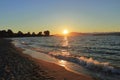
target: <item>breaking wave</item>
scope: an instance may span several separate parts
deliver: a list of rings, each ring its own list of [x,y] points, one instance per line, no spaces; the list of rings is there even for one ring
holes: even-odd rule
[[[67,51],[66,53],[61,55],[59,54],[53,53],[55,52],[51,52],[48,54],[59,59],[65,60],[76,63],[85,67],[90,70],[97,72],[97,71],[102,73],[109,74],[115,74],[120,75],[120,69],[118,68],[116,68],[109,64],[111,63],[107,62],[100,62],[96,60],[94,60],[94,59],[90,57],[91,58],[88,58],[84,56],[81,56],[77,57],[79,56],[70,55],[69,53],[67,54],[66,55]]]

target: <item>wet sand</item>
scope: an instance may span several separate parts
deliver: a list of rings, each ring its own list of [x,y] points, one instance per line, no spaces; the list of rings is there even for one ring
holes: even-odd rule
[[[22,53],[22,50],[13,46],[10,42],[11,42],[10,40],[0,39],[0,80],[95,80],[90,76],[85,75],[81,74],[78,74],[68,71],[63,67],[60,66],[53,63],[45,62],[47,61],[40,60],[33,58],[28,55]]]

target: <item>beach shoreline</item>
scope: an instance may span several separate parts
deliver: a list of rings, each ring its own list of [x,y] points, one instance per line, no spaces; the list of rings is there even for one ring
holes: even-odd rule
[[[0,64],[2,64],[1,68],[0,79],[5,79],[5,80],[9,78],[11,80],[34,80],[32,79],[37,80],[95,80],[90,76],[82,74],[78,74],[68,71],[63,67],[56,64],[44,61],[39,59],[40,60],[31,57],[31,56],[28,55],[23,53],[22,50],[23,49],[17,48],[12,44],[11,45],[11,40],[1,39],[0,40],[0,52],[1,57]]]

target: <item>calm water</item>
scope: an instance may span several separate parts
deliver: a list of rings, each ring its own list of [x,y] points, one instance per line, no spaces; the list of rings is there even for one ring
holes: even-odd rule
[[[65,65],[65,61],[70,62],[71,62],[80,66],[81,67],[82,67],[89,72],[89,74],[102,80],[118,80],[120,79],[119,75],[120,77],[120,37],[118,36],[79,36],[77,37],[40,37],[18,38],[14,38],[12,39],[14,44],[18,47],[20,47],[26,50],[28,50],[29,55],[32,51],[37,52],[37,54],[44,53],[44,54],[48,54],[47,57],[50,56],[56,58],[62,62],[60,63],[64,63],[63,66],[68,66],[66,65]],[[34,56],[36,55],[31,53],[33,57]],[[46,57],[45,55],[44,59]],[[73,67],[74,69],[74,64]]]

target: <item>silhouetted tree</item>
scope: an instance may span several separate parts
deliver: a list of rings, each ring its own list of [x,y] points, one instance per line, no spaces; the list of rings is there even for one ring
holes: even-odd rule
[[[42,32],[40,32],[36,35],[38,36],[42,36]]]
[[[40,32],[37,34],[36,35],[34,31],[32,34],[30,32],[26,33],[24,33],[20,31],[17,32],[19,33],[15,33],[10,29],[6,30],[8,31],[4,30],[0,30],[0,37],[30,37],[41,36],[50,36],[50,31],[46,30],[45,32],[44,30],[44,35],[41,33],[43,32]]]
[[[31,33],[29,32],[25,34],[26,37],[30,37],[31,35]]]
[[[33,32],[32,35],[33,37],[36,36],[35,32]]]
[[[17,37],[23,37],[23,32],[19,31],[18,30]]]
[[[44,36],[50,36],[50,32],[47,30],[48,31],[44,31]]]
[[[8,37],[8,35],[6,31],[7,30],[4,30],[0,31],[0,36],[3,37]]]
[[[8,36],[9,37],[13,37],[14,35],[13,31],[10,29],[9,28],[7,32]]]

